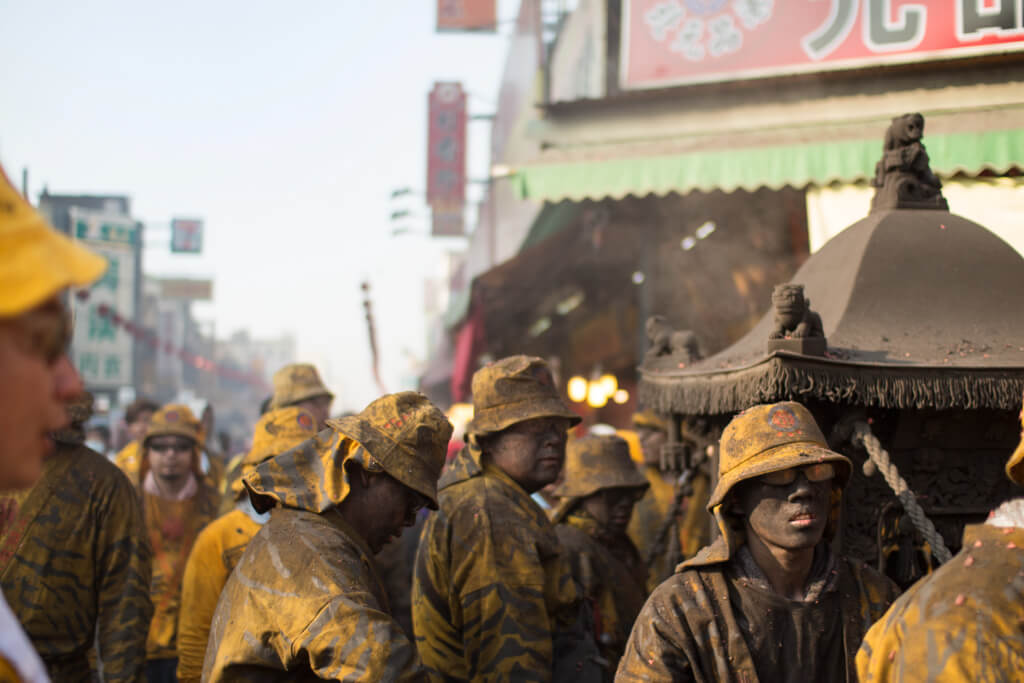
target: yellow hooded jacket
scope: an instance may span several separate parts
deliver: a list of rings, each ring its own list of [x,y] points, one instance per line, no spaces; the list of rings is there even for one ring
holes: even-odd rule
[[[202,679],[210,683],[240,680],[283,681],[303,680],[390,681],[425,680],[416,649],[390,614],[385,589],[378,576],[371,551],[360,535],[348,525],[335,508],[350,492],[344,463],[354,460],[371,471],[382,471],[362,445],[335,430],[325,430],[309,441],[258,466],[242,478],[258,509],[276,501],[271,518],[252,539],[224,586],[212,623]]]
[[[962,550],[947,563],[912,586],[867,633],[856,660],[859,679],[862,683],[915,681],[971,683],[989,681],[1019,680],[1024,673],[1024,529],[983,524],[965,528]]]
[[[178,659],[177,678],[183,683],[199,682],[201,676],[211,624],[222,589],[249,542],[267,520],[268,516],[257,513],[251,504],[246,490],[232,490],[238,502],[234,509],[218,518],[201,531],[188,558],[183,579],[177,643]],[[309,413],[297,407],[290,407],[269,412],[261,417],[254,429],[252,450],[239,463],[243,474],[247,474],[263,461],[298,445],[306,439],[315,436],[315,421]]]
[[[141,445],[139,441],[131,441],[122,448],[116,455],[114,459],[114,463],[133,483],[137,483],[141,461]]]
[[[469,445],[457,455],[439,481],[439,510],[426,521],[414,569],[412,609],[417,646],[432,680],[551,680],[558,632],[571,628],[579,613],[581,597],[554,528],[542,510],[519,485],[498,468],[480,463],[480,450],[471,436]]]

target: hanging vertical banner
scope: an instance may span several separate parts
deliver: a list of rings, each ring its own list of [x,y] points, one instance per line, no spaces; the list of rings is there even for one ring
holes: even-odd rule
[[[186,219],[176,218],[171,221],[172,234],[171,251],[175,253],[201,253],[203,241],[203,221],[198,219]]]
[[[496,0],[438,0],[437,7],[437,32],[484,31],[494,32],[496,28]]]
[[[435,217],[433,233],[443,235],[463,234],[462,214],[465,203],[465,190],[467,98],[460,84],[451,82],[437,82],[428,98],[428,114],[427,200]]]

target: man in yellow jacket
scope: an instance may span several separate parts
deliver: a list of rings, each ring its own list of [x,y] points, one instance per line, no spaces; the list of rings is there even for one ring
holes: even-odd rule
[[[201,531],[193,547],[184,571],[177,641],[178,661],[177,677],[181,683],[199,682],[201,676],[211,624],[222,589],[249,542],[269,519],[269,512],[259,513],[253,507],[248,494],[239,480],[234,490],[236,505],[232,511],[220,517]],[[296,446],[315,435],[315,422],[311,414],[297,407],[289,407],[272,411],[262,416],[255,426],[251,449],[242,462],[242,476],[254,470],[257,465]]]
[[[594,664],[587,653],[598,656],[590,622],[581,615],[582,597],[574,582],[568,557],[563,552],[553,525],[530,495],[557,479],[564,462],[568,428],[581,421],[561,400],[546,363],[540,358],[513,355],[477,370],[471,381],[475,415],[467,428],[468,444],[452,461],[439,483],[439,511],[427,519],[414,566],[413,625],[419,651],[434,680],[562,680],[564,676],[586,673]]]
[[[596,638],[601,652],[613,671],[621,657],[634,622],[646,599],[647,570],[626,531],[635,502],[642,497],[649,485],[645,477],[637,471],[631,459],[627,442],[617,436],[589,436],[572,440],[568,445],[563,481],[553,492],[560,500],[552,515],[558,537],[570,560],[574,577],[593,608]]]
[[[854,659],[862,636],[898,595],[896,585],[861,562],[836,555],[829,545],[838,521],[842,492],[853,467],[846,457],[831,450],[808,409],[794,401],[752,407],[733,418],[720,439],[719,478],[708,505],[722,536],[678,567],[676,573],[654,591],[638,617],[616,675],[617,682],[684,681],[805,681],[845,683],[856,678]]]
[[[43,473],[43,458],[54,448],[49,434],[70,424],[64,404],[85,389],[67,354],[71,330],[70,318],[60,298],[69,286],[84,286],[99,278],[107,266],[103,258],[83,248],[49,226],[43,217],[19,194],[0,167],[0,490],[26,489],[36,483]],[[41,661],[0,593],[0,675],[33,683],[49,680]],[[0,527],[6,525],[17,512],[8,506],[0,510]]]
[[[372,555],[412,524],[419,508],[436,505],[436,487],[452,428],[440,410],[417,392],[403,392],[378,398],[357,415],[328,421],[328,428],[298,446],[259,465],[243,479],[257,511],[273,508],[270,520],[252,540],[226,583],[213,620],[202,679],[210,683],[249,680],[270,681],[319,680],[365,682],[423,680],[423,671],[415,649],[389,611],[385,588],[377,575]]]
[[[985,523],[966,526],[961,551],[948,562],[910,587],[868,632],[857,655],[858,679],[863,682],[940,682],[1017,681],[1024,677],[1024,497],[1018,497],[1003,504],[993,511]],[[1006,465],[1007,476],[1016,484],[1024,487],[1024,437],[1022,433],[1022,440]]]
[[[153,415],[142,444],[143,458],[139,475],[145,523],[153,551],[153,572],[151,590],[154,612],[146,645],[148,683],[174,682],[177,663],[177,631],[182,582],[186,562],[198,533],[217,515],[217,494],[203,479],[199,466],[201,425],[186,405],[169,404]]]

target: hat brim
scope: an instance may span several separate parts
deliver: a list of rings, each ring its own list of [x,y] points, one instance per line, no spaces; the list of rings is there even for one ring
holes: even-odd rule
[[[556,398],[548,399],[528,399],[517,403],[505,404],[498,407],[476,413],[471,421],[467,424],[466,433],[476,435],[485,435],[499,432],[515,424],[532,419],[555,417],[568,419],[572,428],[582,421],[581,417],[566,407],[562,401]]]
[[[68,287],[86,285],[98,279],[107,268],[107,261],[101,256],[78,244],[68,237],[51,228],[40,219],[37,224],[22,230],[22,235],[14,238],[13,258],[16,262],[12,278],[3,280],[10,286],[0,286],[0,318],[19,315],[35,308]]]
[[[142,442],[143,449],[147,447],[148,443],[151,439],[163,436],[178,436],[190,440],[194,447],[199,445],[199,440],[194,432],[185,428],[165,427],[160,428],[147,432]]]
[[[749,458],[726,474],[721,476],[706,506],[709,511],[724,501],[729,492],[736,484],[759,476],[792,468],[827,462],[840,465],[837,472],[837,480],[841,488],[845,486],[852,472],[852,463],[848,458],[817,443],[811,442],[797,442],[784,444],[757,454]]]
[[[289,396],[286,403],[276,404],[272,399],[271,406],[272,409],[278,409],[297,405],[299,403],[324,396],[329,397],[333,402],[334,396],[331,392],[319,389],[312,389],[299,393],[294,396]]]
[[[439,510],[436,483],[441,473],[434,472],[420,459],[403,452],[401,446],[389,439],[357,416],[349,416],[341,418],[328,420],[326,425],[340,434],[360,444],[381,466],[387,474],[405,486],[427,497],[427,507],[432,510]],[[401,466],[396,461],[396,454],[401,461]],[[433,480],[434,486],[428,485]]]
[[[622,473],[615,474],[622,477],[615,481],[601,481],[591,482],[582,486],[578,484],[564,481],[552,491],[553,495],[560,498],[584,498],[604,490],[621,488],[626,489],[640,489],[645,490],[650,487],[650,483],[639,471],[632,474]]]

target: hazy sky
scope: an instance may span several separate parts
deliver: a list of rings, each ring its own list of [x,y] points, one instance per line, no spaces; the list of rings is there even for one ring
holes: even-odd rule
[[[33,200],[45,183],[53,193],[124,193],[133,197],[135,215],[149,225],[146,270],[156,274],[214,277],[216,302],[199,310],[199,318],[214,319],[219,337],[243,327],[260,337],[290,332],[298,338],[300,355],[321,365],[337,398],[334,408],[360,408],[375,396],[358,282],[365,277],[372,283],[385,382],[393,392],[410,373],[405,349],[421,359],[425,351],[422,280],[441,270],[446,247],[417,234],[391,238],[392,189],[425,186],[426,97],[434,80],[461,80],[471,93],[470,113],[492,112],[507,47],[507,36],[434,34],[434,0],[182,1],[171,3],[0,0],[0,159],[14,180],[28,166]],[[206,253],[200,257],[167,255],[165,223],[173,216],[200,216],[207,222]],[[487,124],[470,123],[470,176],[486,175]],[[501,18],[514,17],[518,2],[504,0],[498,5]],[[401,224],[426,231],[427,222]]]

